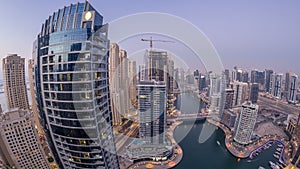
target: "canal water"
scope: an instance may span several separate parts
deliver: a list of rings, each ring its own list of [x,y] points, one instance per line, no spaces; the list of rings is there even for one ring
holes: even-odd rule
[[[177,127],[174,133],[175,140],[176,140],[183,150],[184,155],[182,161],[174,169],[256,169],[260,166],[270,169],[269,165],[269,161],[275,162],[278,160],[273,157],[273,153],[276,151],[277,145],[275,144],[267,150],[261,152],[259,156],[252,160],[248,159],[241,159],[240,161],[235,157],[230,154],[227,150],[225,146],[225,135],[223,131],[210,124],[203,121],[196,122],[185,122]],[[182,113],[195,113],[196,109],[192,104],[196,104],[197,108],[199,105],[199,103],[196,97],[195,97],[190,93],[185,93],[178,97],[180,102],[180,106]],[[199,143],[199,136],[202,129],[204,125],[209,125],[215,129],[215,131],[212,135],[207,141],[203,143]],[[187,133],[183,138],[183,133]],[[220,145],[217,143],[219,141]]]

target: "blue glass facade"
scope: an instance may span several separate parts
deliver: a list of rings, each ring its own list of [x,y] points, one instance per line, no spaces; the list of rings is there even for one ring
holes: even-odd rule
[[[110,105],[109,101],[108,74],[108,56],[109,42],[107,35],[106,25],[103,25],[103,17],[87,2],[83,3],[77,3],[59,10],[47,19],[43,25],[37,41],[37,62],[35,75],[37,96],[41,120],[47,133],[50,146],[55,157],[61,168],[103,168],[118,169],[119,167],[113,138]],[[90,18],[83,17],[89,12],[93,16]]]

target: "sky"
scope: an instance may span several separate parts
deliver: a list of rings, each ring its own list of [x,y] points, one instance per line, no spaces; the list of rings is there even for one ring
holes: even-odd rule
[[[288,71],[292,71],[300,75],[300,71],[299,67],[300,61],[300,0],[294,0],[287,1],[277,0],[254,0],[250,1],[230,0],[226,1],[196,0],[108,0],[89,0],[92,4],[104,17],[104,22],[108,23],[123,16],[143,12],[158,12],[167,13],[178,16],[187,20],[197,26],[200,30],[206,34],[217,50],[225,68],[232,69],[235,65],[249,70],[253,68],[261,69],[270,68],[278,72],[284,73]],[[42,24],[49,15],[61,8],[77,1],[65,0],[13,0],[1,2],[0,11],[0,18],[1,22],[0,31],[0,53],[1,59],[9,54],[16,53],[25,58],[31,58],[32,48],[32,44],[40,30]],[[197,68],[201,65],[193,65],[193,68]],[[0,78],[2,80],[2,72]]]

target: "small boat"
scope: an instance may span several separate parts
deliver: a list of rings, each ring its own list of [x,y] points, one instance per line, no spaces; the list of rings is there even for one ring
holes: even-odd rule
[[[273,162],[271,161],[269,161],[269,164],[272,169],[280,169],[280,167]]]
[[[283,145],[282,144],[278,144],[279,149],[280,148],[283,148]]]
[[[221,145],[219,141],[217,141],[217,144],[220,146]]]
[[[279,156],[275,154],[273,156],[278,159],[279,159]]]
[[[237,162],[240,162],[241,159],[239,158],[238,157]]]
[[[266,169],[264,167],[260,166],[259,165],[258,169]]]
[[[280,148],[275,149],[278,151],[279,151],[283,150]]]

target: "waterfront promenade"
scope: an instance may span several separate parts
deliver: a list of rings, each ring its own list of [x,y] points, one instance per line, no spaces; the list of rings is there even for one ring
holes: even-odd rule
[[[179,164],[183,157],[183,151],[181,147],[179,146],[175,140],[173,135],[174,131],[178,125],[179,125],[183,122],[174,122],[167,130],[166,134],[171,140],[173,147],[173,153],[171,157],[165,161],[158,162],[154,161],[144,161],[138,162],[126,167],[126,168],[131,169],[166,169],[175,167],[178,163]],[[121,165],[121,169],[123,168]]]
[[[226,127],[226,126],[219,122],[214,121],[210,119],[208,119],[208,122],[215,125],[220,128],[222,129],[226,136],[225,139],[225,143],[226,147],[231,154],[238,158],[247,158],[256,150],[263,146],[267,143],[271,141],[274,141],[279,142],[285,146],[283,147],[287,147],[288,143],[287,141],[275,135],[270,135],[262,137],[257,140],[246,145],[241,145],[233,141],[233,135],[229,128]],[[287,155],[287,151],[283,151],[283,152],[281,155],[281,161],[285,161],[284,160]]]

